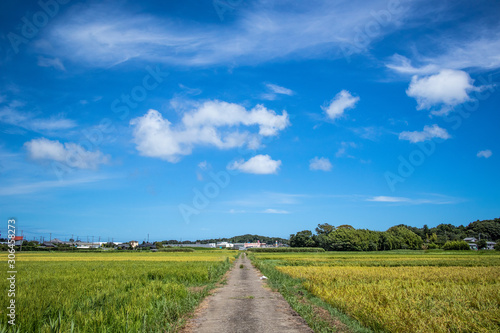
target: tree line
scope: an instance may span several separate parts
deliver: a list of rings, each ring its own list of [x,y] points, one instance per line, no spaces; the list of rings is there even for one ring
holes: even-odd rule
[[[356,229],[349,225],[341,225],[336,227],[327,223],[319,224],[314,233],[308,229],[290,235],[289,243],[291,247],[320,247],[328,251],[377,251],[401,249],[418,249],[449,248],[452,242],[463,242],[463,238],[472,237],[482,240],[477,243],[479,249],[486,247],[486,241],[497,241],[500,237],[500,219],[496,218],[492,220],[475,221],[466,226],[456,226],[449,224],[441,224],[430,229],[426,224],[421,228],[413,227],[402,224],[392,227],[385,231],[374,231],[366,229]]]

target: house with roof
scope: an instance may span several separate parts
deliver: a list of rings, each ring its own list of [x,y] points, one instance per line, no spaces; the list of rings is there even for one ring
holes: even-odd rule
[[[486,242],[487,246],[486,247],[487,250],[494,250],[494,246],[496,245],[496,242],[493,242],[489,241],[491,242]]]

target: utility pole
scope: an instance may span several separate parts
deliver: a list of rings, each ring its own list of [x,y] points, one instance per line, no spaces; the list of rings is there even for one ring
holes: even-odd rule
[[[148,241],[147,241],[149,244],[149,232],[148,235]]]
[[[49,232],[50,236],[49,242],[52,240],[51,233],[50,234]]]
[[[87,244],[89,241],[89,236],[87,236]]]
[[[24,240],[23,239],[23,230],[21,230],[21,239],[20,252],[22,251],[22,245]]]
[[[92,248],[94,244],[94,236],[92,236]]]

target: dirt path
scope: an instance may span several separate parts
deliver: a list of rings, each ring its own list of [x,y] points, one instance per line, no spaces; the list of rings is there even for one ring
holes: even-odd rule
[[[196,312],[194,316],[188,323],[183,331],[184,333],[235,332],[244,333],[248,332],[257,333],[286,332],[309,333],[313,332],[296,312],[292,310],[288,304],[280,294],[272,291],[260,277],[260,272],[252,266],[249,259],[242,254],[228,275],[227,284],[216,290],[213,295],[206,298]],[[241,269],[240,265],[245,265]]]

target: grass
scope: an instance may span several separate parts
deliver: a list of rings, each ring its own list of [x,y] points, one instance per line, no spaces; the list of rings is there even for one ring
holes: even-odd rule
[[[376,331],[395,332],[500,332],[500,255],[492,251],[484,252],[455,252],[393,251],[395,252],[347,253],[342,252],[317,254],[290,253],[278,254],[254,254],[253,259],[257,266],[265,271],[272,285],[282,293],[292,303],[299,303],[301,293],[308,299],[318,298],[328,305],[319,304],[331,314],[334,321],[338,319],[348,325],[341,317],[347,315],[364,326]],[[300,314],[306,317],[309,310],[300,310],[300,305],[296,305]],[[320,327],[319,331],[328,329]]]
[[[193,253],[129,253],[21,253],[17,255],[16,308],[16,326],[22,332],[172,332],[182,325],[186,314],[192,311],[222,277],[237,253],[224,251],[197,252]],[[5,306],[0,311],[0,332],[6,325]],[[0,296],[0,304],[7,304],[7,294],[3,292]],[[7,290],[6,278],[0,282],[2,289]],[[6,254],[1,255],[6,262]]]
[[[264,275],[268,277],[267,283],[275,290],[279,291],[294,310],[299,314],[316,333],[343,332],[364,333],[373,332],[369,329],[364,327],[357,321],[322,300],[311,293],[302,285],[302,281],[280,271],[276,269],[276,265],[281,262],[277,260],[260,260],[257,256],[249,255],[252,262]]]

